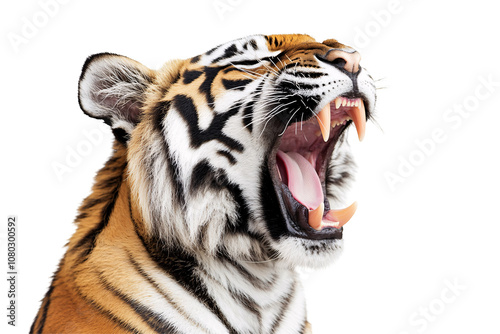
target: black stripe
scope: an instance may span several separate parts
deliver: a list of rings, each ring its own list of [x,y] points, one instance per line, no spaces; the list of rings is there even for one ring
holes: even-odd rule
[[[262,290],[268,290],[274,286],[276,282],[276,277],[274,274],[271,281],[265,281],[256,276],[251,273],[245,268],[222,251],[217,252],[217,257],[222,261],[230,265],[236,269],[242,277],[256,287]]]
[[[258,48],[257,42],[253,39],[251,40],[250,41],[250,45],[252,46],[254,50],[257,50]]]
[[[226,286],[222,285],[220,281],[214,277],[202,267],[199,269],[211,280],[213,284],[217,284],[220,287],[225,290],[227,289],[233,299],[238,302],[250,312],[254,314],[257,318],[259,324],[259,328],[263,327],[262,326],[262,316],[259,311],[259,307],[257,303],[249,296],[241,292],[237,291],[230,285],[226,289]]]
[[[130,135],[125,129],[119,128],[114,128],[113,127],[112,132],[116,139],[117,140],[121,143],[125,145],[127,145],[127,143],[130,139]]]
[[[185,203],[185,199],[184,188],[181,175],[180,168],[177,163],[175,159],[173,158],[168,145],[165,140],[162,140],[167,161],[169,168],[169,173],[173,182],[174,186],[174,194],[177,201],[182,207]]]
[[[254,81],[251,79],[231,80],[226,79],[222,79],[222,83],[225,89],[230,90],[230,89],[237,90],[244,90],[245,86]]]
[[[296,69],[300,64],[296,62],[291,62],[287,64],[282,68],[282,71],[284,71],[291,68],[294,69]]]
[[[176,95],[173,99],[174,108],[179,112],[187,124],[190,136],[190,143],[193,148],[199,148],[204,143],[214,140],[219,141],[227,146],[231,150],[242,152],[244,149],[243,145],[237,141],[225,135],[222,130],[229,118],[235,115],[239,111],[236,107],[224,113],[216,114],[208,128],[204,130],[201,130],[198,125],[198,116],[197,111],[192,99],[185,95]]]
[[[148,274],[141,266],[133,257],[133,255],[129,252],[127,252],[130,261],[137,273],[143,277],[147,282],[153,286],[157,293],[161,294],[167,301],[170,304],[189,322],[194,326],[201,326],[201,324],[197,322],[188,315],[184,311],[181,306],[180,306],[166,293],[161,288]]]
[[[172,334],[179,333],[173,325],[167,321],[162,318],[161,314],[155,312],[142,304],[138,301],[121,292],[113,286],[110,282],[106,280],[103,273],[99,273],[99,278],[101,282],[103,287],[125,303],[139,316],[155,331],[159,333],[167,333]]]
[[[199,55],[194,57],[192,57],[190,62],[192,63],[196,63],[200,60],[201,56]]]
[[[306,319],[305,319],[302,324],[300,329],[298,333],[304,333],[306,327],[307,321]]]
[[[34,320],[29,332],[31,334],[38,333],[42,333],[43,331],[47,315],[48,309],[50,305],[51,301],[51,296],[53,292],[54,288],[53,281],[44,298],[45,303],[40,311],[41,311],[41,315],[39,312],[39,314]],[[35,329],[35,324],[37,320],[40,316],[40,321],[37,329]]]
[[[212,61],[214,63],[216,63],[220,61],[225,59],[230,58],[240,53],[240,51],[238,51],[236,46],[237,45],[233,44],[232,45],[226,48],[222,56],[221,56],[217,58]]]
[[[256,59],[254,60],[243,60],[231,62],[232,65],[240,65],[247,66],[256,65],[262,62],[260,61],[262,60]]]
[[[104,315],[104,317],[110,320],[111,320],[125,330],[132,333],[137,334],[141,333],[138,329],[129,324],[125,322],[121,319],[116,316],[110,311],[105,309],[93,300],[84,295],[78,288],[76,290],[81,299],[83,300],[92,307],[98,312]]]
[[[179,167],[171,155],[170,150],[165,137],[164,119],[171,106],[171,101],[163,101],[156,106],[153,111],[153,124],[155,129],[159,134],[161,138],[161,142],[163,146],[163,150],[168,164],[168,171],[173,185],[175,197],[180,205],[184,205],[185,201],[184,190],[182,182],[181,175]],[[152,171],[152,168],[148,169]],[[148,162],[152,163],[153,161]]]
[[[86,212],[82,212],[78,214],[75,220],[75,222],[78,222],[89,217],[89,214]]]
[[[239,207],[237,208],[238,214],[238,221],[234,223],[234,229],[231,225],[233,232],[244,232],[242,233],[248,232],[248,223],[250,215],[249,211],[249,207],[246,201],[243,196],[241,188],[236,184],[230,183],[228,180],[226,187],[230,192],[233,198]]]
[[[211,49],[204,54],[209,55],[210,55],[216,50],[220,47],[220,45]]]
[[[318,78],[322,77],[326,75],[325,73],[317,72],[309,72],[299,71],[295,71],[287,74],[291,74],[297,77],[308,78]]]
[[[214,102],[214,98],[211,92],[212,84],[215,78],[218,74],[220,71],[224,69],[224,67],[205,67],[203,71],[205,75],[205,80],[200,84],[199,89],[200,93],[204,94],[206,96],[207,104],[210,106],[212,106]]]
[[[271,334],[276,332],[276,330],[280,328],[279,327],[290,304],[295,293],[296,287],[294,282],[291,288],[291,290],[280,303],[281,303],[281,307],[280,311],[278,315],[273,322],[273,325],[270,332]]]
[[[251,134],[253,130],[253,110],[254,102],[252,101],[248,103],[244,106],[243,113],[243,122],[244,128],[246,128]],[[260,96],[259,92],[259,97],[256,98],[257,101]]]
[[[81,206],[79,210],[80,212],[84,212],[102,203],[107,199],[103,198],[92,198],[88,197],[90,198],[85,199],[82,206]]]
[[[102,231],[107,225],[109,223],[109,219],[116,203],[118,195],[119,186],[117,186],[111,195],[110,201],[104,206],[101,212],[101,219],[98,225],[89,231],[77,244],[74,248],[78,249],[83,248],[81,254],[82,258],[77,262],[80,264],[86,261],[88,257],[94,248],[96,243],[97,238]]]
[[[201,76],[203,73],[202,71],[194,70],[191,71],[187,70],[183,73],[183,83],[185,84],[189,84]]]
[[[196,192],[200,190],[200,188],[205,188],[210,187],[218,189],[221,189],[221,185],[217,181],[217,176],[214,170],[207,160],[203,160],[194,166],[191,176],[190,191],[192,192]]]
[[[139,227],[137,221],[133,218],[132,204],[130,191],[128,195],[129,209],[129,216],[134,226],[134,228],[135,232],[141,241],[147,251],[148,249],[148,247],[146,247],[147,242],[146,241],[145,236],[142,235],[139,231]]]
[[[262,315],[260,311],[258,310],[260,309],[257,303],[247,295],[239,292],[235,291],[230,287],[229,289],[232,297],[233,297],[251,313],[253,313],[257,318],[258,324],[258,328],[262,328]]]
[[[223,71],[223,73],[228,73],[233,71],[237,71],[245,74],[246,75],[247,75],[247,71],[245,69],[241,69],[237,67],[233,66],[230,66],[226,68]]]
[[[228,159],[229,163],[232,165],[236,164],[237,160],[236,159],[230,152],[223,150],[218,150],[217,153],[218,154]]]

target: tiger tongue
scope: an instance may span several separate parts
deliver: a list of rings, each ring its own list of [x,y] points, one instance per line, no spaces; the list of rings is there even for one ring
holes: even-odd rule
[[[320,224],[323,214],[323,207],[324,197],[320,180],[316,171],[309,161],[307,160],[301,155],[295,152],[290,152],[286,153],[282,151],[278,151],[277,156],[277,161],[280,167],[280,170],[286,172],[287,186],[295,199],[310,210],[309,220],[309,224],[314,227]]]

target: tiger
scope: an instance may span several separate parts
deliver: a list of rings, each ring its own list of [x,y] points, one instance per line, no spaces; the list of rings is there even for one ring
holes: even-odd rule
[[[306,34],[285,35],[253,35],[222,44],[193,58],[169,61],[156,71],[130,58],[112,53],[95,54],[86,60],[79,80],[78,97],[80,107],[86,115],[104,121],[114,134],[112,155],[95,177],[91,193],[80,206],[75,221],[76,227],[30,329],[30,333],[283,333],[311,333],[311,325],[307,319],[305,297],[298,268],[319,268],[331,263],[341,252],[343,245],[343,227],[356,211],[356,203],[339,209],[353,180],[356,167],[347,140],[347,128],[355,128],[359,140],[363,140],[367,122],[375,110],[376,90],[374,80],[360,64],[360,53],[334,39],[318,42]]]

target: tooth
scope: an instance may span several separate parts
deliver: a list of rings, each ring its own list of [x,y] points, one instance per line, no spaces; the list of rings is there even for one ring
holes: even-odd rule
[[[317,230],[321,230],[322,221],[324,210],[324,203],[321,203],[317,208],[313,210],[309,210],[308,221],[309,225],[313,228]]]
[[[359,105],[359,98],[355,100],[354,101],[354,106],[358,107]]]
[[[334,102],[335,102],[335,108],[338,109],[339,109],[342,104],[342,99],[341,97],[337,97]]]
[[[327,142],[329,138],[330,133],[331,115],[330,109],[330,105],[329,103],[317,114],[317,118],[324,141]]]
[[[330,210],[325,216],[325,220],[330,221],[339,222],[338,226],[335,227],[339,228],[346,224],[352,217],[356,211],[357,207],[357,202],[354,202],[348,207],[344,209],[336,210]]]
[[[363,100],[360,100],[360,103],[358,107],[351,108],[346,110],[346,112],[348,115],[353,121],[355,125],[358,135],[359,140],[362,141],[365,135],[366,121],[365,107],[364,104]]]
[[[345,98],[343,98],[342,102],[342,106],[346,106],[347,102],[347,99]]]

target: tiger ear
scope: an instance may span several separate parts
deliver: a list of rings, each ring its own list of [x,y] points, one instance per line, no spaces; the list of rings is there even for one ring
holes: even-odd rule
[[[140,120],[146,91],[149,86],[153,81],[154,72],[145,66],[127,57],[106,53],[101,53],[89,57],[83,67],[79,83],[79,104],[84,113],[91,117],[104,120],[111,127],[116,138],[125,144],[129,139],[132,131]]]

